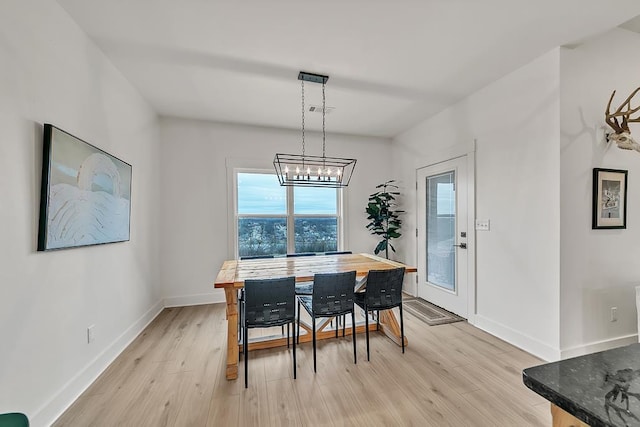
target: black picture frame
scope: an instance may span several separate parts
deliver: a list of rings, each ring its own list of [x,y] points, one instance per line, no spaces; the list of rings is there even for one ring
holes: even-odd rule
[[[627,207],[628,177],[628,171],[615,169],[593,168],[593,175],[592,223],[592,229],[626,229]]]
[[[37,251],[46,251],[127,241],[130,241],[131,191],[132,166],[116,157],[50,124],[44,124],[43,139],[43,154]]]

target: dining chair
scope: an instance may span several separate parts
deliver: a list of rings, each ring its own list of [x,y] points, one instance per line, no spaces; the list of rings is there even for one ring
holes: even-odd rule
[[[311,297],[307,295],[298,296],[298,312],[297,339],[299,339],[300,331],[300,307],[302,305],[311,317],[312,321],[313,352],[314,372],[317,372],[316,364],[316,318],[327,318],[345,315],[351,312],[352,320],[352,334],[354,357],[354,363],[357,363],[356,344],[356,332],[354,302],[354,289],[356,281],[356,271],[350,271],[348,272],[315,274],[312,293]]]
[[[399,306],[400,318],[402,353],[405,353],[402,299],[402,289],[405,267],[386,270],[372,270],[367,273],[366,286],[364,292],[356,292],[354,298],[355,303],[365,311],[365,321],[367,352],[367,360],[370,361],[369,342],[369,311],[376,311],[377,315],[378,329],[379,327],[379,314],[380,310],[388,310]]]
[[[313,286],[313,282],[304,282],[296,284],[296,295],[311,295]],[[316,256],[316,253],[308,252],[303,253],[290,253],[286,254],[287,258],[295,257],[299,257]]]
[[[311,296],[313,292],[314,281],[306,281],[304,282],[297,282],[295,286],[296,296]],[[340,317],[336,317],[335,337],[338,338],[338,328],[340,324]],[[342,318],[343,336],[345,336],[346,318],[345,320],[346,315],[343,315]],[[331,326],[333,326],[333,320],[331,320]],[[298,344],[299,342],[299,335],[298,337]]]
[[[241,322],[242,316],[242,302],[244,298],[244,290],[242,287],[239,291],[238,300],[238,309],[239,313],[238,322],[238,331],[239,339],[242,340],[242,330],[243,330]],[[252,255],[250,256],[241,256],[239,260],[260,259],[270,259],[274,258],[274,255]],[[282,333],[284,336],[284,326],[282,329]]]
[[[313,287],[313,282],[303,282],[296,284],[296,295],[311,295]],[[323,253],[326,255],[335,255],[348,254],[352,254],[352,251],[331,251]],[[342,316],[343,337],[345,333],[345,316]],[[336,339],[338,335],[338,329],[336,326]]]
[[[29,427],[29,422],[28,418],[25,414],[21,413],[17,413],[6,413],[0,414],[0,427]]]
[[[304,282],[296,284],[296,295],[311,295],[313,287],[313,282]],[[331,251],[329,252],[325,252],[324,255],[352,254],[352,251]],[[314,253],[303,253],[301,254],[288,254],[287,257],[302,256],[310,256],[317,255]]]
[[[245,293],[243,302],[244,308],[243,312],[244,316],[243,321],[244,334],[243,347],[245,371],[245,388],[248,388],[248,328],[264,328],[287,325],[287,346],[289,346],[289,324],[295,324],[296,319],[295,310],[295,276],[282,278],[253,280],[247,279],[244,284]],[[296,377],[296,341],[294,336],[293,343],[293,370],[294,380]]]

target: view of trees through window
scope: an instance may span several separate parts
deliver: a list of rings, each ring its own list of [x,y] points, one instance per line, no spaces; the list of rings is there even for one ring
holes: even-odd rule
[[[282,255],[287,253],[287,234],[286,219],[278,218],[263,218],[249,217],[238,219],[238,232],[239,256],[276,255]]]
[[[337,218],[295,218],[295,253],[337,251]]]
[[[265,173],[237,173],[237,223],[239,256],[280,255],[293,253],[337,251],[339,245],[337,192],[335,188],[294,187],[280,187],[276,175]],[[290,198],[293,203],[288,203]]]

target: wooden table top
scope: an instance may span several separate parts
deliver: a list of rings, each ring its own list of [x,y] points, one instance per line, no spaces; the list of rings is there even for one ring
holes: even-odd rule
[[[244,286],[244,279],[265,279],[281,277],[295,276],[298,282],[311,281],[315,273],[330,273],[350,271],[355,270],[358,277],[363,277],[371,270],[382,270],[405,267],[407,273],[417,272],[416,268],[369,254],[364,253],[358,254],[321,255],[313,256],[267,258],[263,259],[229,260],[224,262],[218,274],[214,284],[214,288],[240,288]]]

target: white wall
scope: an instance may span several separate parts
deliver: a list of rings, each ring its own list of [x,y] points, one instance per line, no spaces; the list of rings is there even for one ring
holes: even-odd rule
[[[3,0],[0,15],[0,178],[0,330],[0,412],[23,411],[29,416],[34,426],[49,425],[159,310],[158,271],[158,221],[155,216],[158,197],[159,158],[154,146],[158,138],[157,117],[130,85],[110,64],[56,2],[48,0]],[[133,167],[131,242],[41,253],[36,250],[42,152],[42,125],[49,122],[129,162]],[[87,345],[86,328],[95,323],[95,342]]]
[[[162,227],[163,241],[161,256],[162,290],[167,305],[193,304],[208,301],[224,301],[223,290],[213,290],[213,281],[223,261],[234,257],[230,250],[228,224],[227,164],[243,164],[271,169],[275,152],[301,153],[301,131],[235,125],[171,118],[161,118],[162,159]],[[390,178],[390,140],[375,138],[327,134],[327,156],[356,157],[357,163],[351,183],[346,189],[346,248],[355,252],[373,252],[376,242],[366,229],[366,216],[364,212],[369,194],[375,191],[375,185]],[[321,135],[307,131],[307,153],[321,154]]]
[[[574,49],[563,49],[561,56],[561,214],[562,221],[561,242],[561,345],[564,357],[571,356],[637,341],[637,331],[634,287],[640,283],[640,201],[637,189],[640,185],[640,153],[620,150],[614,146],[607,146],[603,138],[604,112],[612,90],[617,90],[614,109],[640,84],[640,34],[620,29],[615,29]],[[592,171],[595,167],[629,170],[628,218],[626,230],[591,230]],[[610,323],[610,307],[618,307],[619,321]],[[640,125],[631,123],[631,129],[636,139],[640,138]],[[640,97],[636,96],[633,106],[640,106]]]
[[[477,311],[469,319],[478,326],[530,352],[549,360],[559,358],[559,249],[560,245],[559,74],[559,50],[554,50],[477,92],[464,100],[394,139],[394,174],[403,181],[407,214],[407,231],[415,228],[415,173],[417,168],[473,151],[476,139],[476,218],[491,219],[491,232],[476,232],[476,291]],[[416,241],[412,232],[406,232],[401,247],[407,262],[416,262]]]

